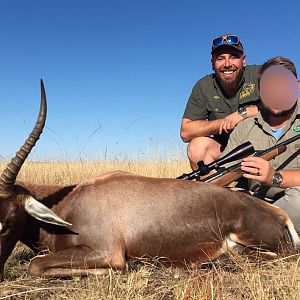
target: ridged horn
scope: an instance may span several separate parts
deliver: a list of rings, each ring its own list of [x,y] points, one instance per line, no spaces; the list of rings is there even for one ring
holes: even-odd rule
[[[13,187],[17,176],[21,168],[27,157],[38,140],[43,130],[45,123],[47,111],[46,95],[42,78],[40,82],[41,86],[41,101],[39,115],[34,128],[29,136],[16,154],[14,158],[12,158],[10,163],[6,167],[2,173],[0,177],[0,194],[9,196],[13,191]]]

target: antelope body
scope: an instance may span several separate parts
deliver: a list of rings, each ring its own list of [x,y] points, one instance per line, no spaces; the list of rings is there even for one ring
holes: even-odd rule
[[[0,182],[0,275],[3,280],[3,267],[18,240],[37,252],[48,248],[52,253],[34,257],[29,264],[29,274],[37,276],[59,276],[100,274],[111,268],[124,270],[127,259],[138,257],[163,257],[172,263],[189,264],[197,264],[213,260],[229,250],[239,249],[243,247],[262,250],[272,254],[294,254],[300,243],[299,238],[290,220],[284,211],[250,196],[210,184],[173,179],[151,178],[123,172],[112,172],[79,184],[67,186],[43,185],[35,185],[24,182],[16,182],[17,175],[23,163],[42,132],[46,116],[46,101],[44,88],[42,83],[41,107],[38,120],[30,136],[1,175]]]

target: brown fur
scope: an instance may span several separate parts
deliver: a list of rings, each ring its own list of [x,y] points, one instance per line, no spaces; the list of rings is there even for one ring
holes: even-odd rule
[[[284,239],[285,226],[289,219],[285,212],[250,196],[205,183],[144,177],[122,172],[112,172],[80,184],[69,186],[33,185],[19,181],[15,186],[16,195],[5,201],[0,201],[0,221],[4,228],[1,233],[1,247],[5,249],[8,238],[3,243],[2,234],[5,233],[10,239],[8,250],[1,252],[1,261],[3,266],[15,243],[19,240],[38,252],[48,248],[52,253],[45,256],[39,256],[30,261],[29,274],[41,276],[65,276],[75,274],[88,274],[99,271],[93,270],[110,268],[124,269],[127,259],[135,257],[163,257],[170,262],[184,264],[195,263],[197,264],[215,259],[225,251],[224,245],[230,236],[236,238],[238,243],[245,247],[257,248],[276,253],[291,253],[296,250]],[[20,206],[20,197],[30,194],[48,207],[64,220],[73,224],[71,228],[65,228],[40,222],[29,216]],[[12,215],[18,215],[17,224],[13,226],[12,232],[17,238],[6,232],[6,224]]]

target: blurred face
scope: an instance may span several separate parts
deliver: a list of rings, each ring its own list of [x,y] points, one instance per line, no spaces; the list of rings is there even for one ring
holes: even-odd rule
[[[270,115],[277,116],[282,116],[289,115],[294,109],[296,103],[298,99],[299,91],[299,82],[291,71],[280,65],[276,65],[269,68],[261,75],[260,82],[260,94],[263,105],[265,109]]]
[[[224,88],[232,89],[236,89],[242,77],[245,64],[245,55],[241,52],[231,47],[223,46],[219,48],[221,49],[217,49],[213,55],[212,60],[212,66],[216,76]]]
[[[274,109],[270,107],[264,103],[262,101],[262,113],[267,116],[278,117],[276,118],[285,117],[290,117],[290,116],[293,112],[296,106],[295,105],[291,108],[287,110],[282,110]]]

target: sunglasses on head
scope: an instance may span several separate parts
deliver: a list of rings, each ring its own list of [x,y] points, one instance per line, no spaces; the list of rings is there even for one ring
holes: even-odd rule
[[[217,38],[214,39],[212,43],[214,48],[222,45],[238,45],[240,43],[240,39],[237,36],[233,35],[229,35],[225,36],[221,36]]]

